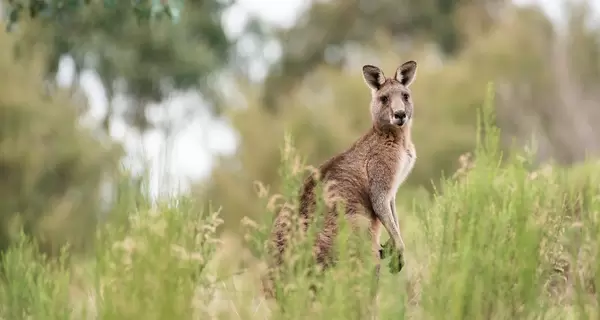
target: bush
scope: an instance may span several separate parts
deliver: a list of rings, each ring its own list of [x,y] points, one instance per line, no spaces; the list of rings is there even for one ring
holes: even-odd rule
[[[99,238],[94,267],[95,280],[94,285],[96,298],[102,298],[95,304],[100,319],[180,319],[203,318],[207,315],[205,298],[212,296],[213,282],[205,269],[213,259],[219,242],[215,235],[217,227],[222,223],[217,212],[212,213],[204,212],[189,199],[179,198],[146,210],[129,212],[129,228],[123,229],[116,225],[109,224],[97,232]]]
[[[117,149],[103,144],[78,123],[77,107],[70,98],[60,94],[52,97],[45,96],[42,92],[44,86],[39,58],[16,63],[9,50],[0,50],[0,57],[0,108],[0,217],[0,250],[6,249],[21,224],[26,234],[37,236],[42,250],[56,254],[64,244],[70,243],[72,249],[81,249],[90,243],[101,202],[100,183],[116,166],[119,154]],[[8,35],[0,33],[0,47],[9,48],[13,45]]]
[[[600,280],[597,271],[600,260],[600,215],[600,165],[591,164],[571,169],[548,166],[530,173],[532,157],[517,153],[503,157],[499,150],[499,134],[489,125],[493,119],[488,111],[485,118],[487,137],[478,145],[474,162],[469,164],[470,170],[457,179],[445,181],[432,206],[415,210],[421,219],[429,257],[424,263],[427,277],[421,283],[420,305],[426,318],[536,318],[578,316],[592,319],[592,311],[597,312],[596,289]]]
[[[490,106],[483,108],[481,132],[473,161],[467,162],[455,177],[445,179],[431,200],[400,204],[401,224],[408,249],[407,268],[398,276],[383,272],[379,314],[386,319],[412,317],[428,319],[568,317],[579,316],[586,318],[597,316],[597,288],[599,284],[600,241],[600,165],[592,163],[569,169],[550,166],[531,172],[532,156],[518,151],[508,155],[500,153],[499,131],[493,126],[494,116]],[[313,278],[303,269],[297,270],[299,255],[310,255],[310,251],[295,247],[290,260],[293,267],[286,269],[277,287],[286,294],[278,302],[278,310],[285,313],[285,319],[303,319],[311,314],[324,319],[346,319],[358,317],[356,307],[369,302],[368,297],[359,295],[352,289],[357,280],[364,290],[368,288],[367,280],[353,264],[343,264],[323,278]],[[263,260],[266,246],[255,239],[267,239],[278,198],[294,206],[300,180],[290,172],[301,175],[297,161],[288,161],[284,182],[283,195],[275,195],[269,199],[265,188],[259,188],[259,194],[268,199],[268,214],[264,225],[245,221],[250,228],[251,249]],[[313,281],[320,281],[325,291],[317,299],[318,310],[307,306],[310,294],[306,287]],[[285,153],[282,159],[291,159]]]
[[[34,319],[66,319],[70,316],[69,303],[69,285],[70,277],[64,259],[49,261],[45,255],[39,252],[36,242],[20,232],[17,241],[2,255],[1,264],[1,272],[3,276],[3,283],[0,287],[0,316],[4,319],[26,319],[30,317]]]
[[[213,261],[219,242],[215,235],[217,227],[222,223],[217,212],[205,213],[189,199],[181,198],[159,204],[156,208],[130,212],[127,229],[109,222],[96,231],[96,259],[72,259],[69,263],[62,259],[48,260],[44,254],[39,253],[36,241],[21,233],[17,241],[2,255],[2,273],[4,277],[0,284],[0,317],[10,319],[67,319],[72,316],[78,319],[204,319],[210,315],[209,303],[215,295],[216,280],[208,271],[209,264]],[[63,253],[68,251],[64,246]]]
[[[305,319],[362,319],[375,309],[382,319],[446,319],[597,318],[600,252],[600,164],[590,163],[572,168],[549,166],[531,171],[530,155],[516,152],[508,156],[499,152],[498,131],[492,125],[491,107],[485,107],[479,143],[473,157],[457,175],[443,180],[440,188],[431,196],[398,203],[402,231],[407,247],[406,267],[400,274],[392,275],[383,267],[377,304],[373,305],[370,296],[372,266],[360,264],[351,254],[362,247],[355,245],[345,227],[337,242],[340,255],[338,267],[322,273],[312,267],[309,237],[297,238],[288,263],[282,268],[276,288],[283,293],[276,302],[263,300],[259,285],[264,260],[268,260],[266,243],[274,214],[283,205],[294,206],[305,167],[288,139],[282,151],[281,194],[273,194],[260,183],[255,184],[264,212],[264,221],[245,220],[246,248],[228,238],[217,238],[216,228],[222,223],[219,214],[201,210],[199,205],[183,196],[152,206],[148,203],[120,206],[119,217],[130,216],[127,222],[112,221],[96,232],[98,240],[95,259],[76,261],[67,268],[62,264],[50,263],[34,253],[35,242],[18,242],[4,256],[4,273],[9,276],[0,285],[0,315],[13,319],[27,318],[64,319],[66,310],[80,320],[84,311],[99,319]],[[241,274],[230,275],[240,261],[248,263]],[[311,286],[319,287],[318,295],[312,295]]]

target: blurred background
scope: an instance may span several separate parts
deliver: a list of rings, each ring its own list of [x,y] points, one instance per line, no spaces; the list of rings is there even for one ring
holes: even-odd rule
[[[121,183],[136,185],[143,174],[149,176],[148,196],[154,199],[185,193],[214,206],[221,206],[226,228],[236,229],[242,216],[257,217],[264,211],[252,184],[259,179],[274,192],[279,192],[278,166],[285,131],[290,132],[306,163],[314,166],[346,148],[370,126],[369,91],[362,79],[362,64],[376,64],[389,75],[405,60],[418,60],[419,68],[413,90],[415,104],[414,141],[420,158],[400,194],[430,193],[441,177],[451,175],[459,166],[458,157],[475,146],[477,109],[482,105],[488,81],[495,82],[497,119],[506,148],[522,147],[534,141],[537,162],[553,161],[567,166],[598,155],[600,147],[600,63],[600,0],[416,0],[187,0],[178,23],[166,21],[139,24],[126,4],[117,3],[116,10],[105,10],[99,5],[33,18],[23,17],[13,31],[0,33],[0,245],[7,246],[15,223],[44,240],[46,250],[52,251],[65,241],[85,250],[90,244],[90,232],[123,198]],[[12,1],[2,1],[5,10]]]

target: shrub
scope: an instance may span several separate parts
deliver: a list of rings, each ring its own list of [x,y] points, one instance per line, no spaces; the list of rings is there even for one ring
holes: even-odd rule
[[[400,220],[407,244],[407,268],[398,276],[382,272],[379,313],[384,318],[395,319],[408,317],[422,319],[504,318],[597,317],[597,288],[599,284],[600,241],[600,165],[591,163],[572,168],[561,168],[551,165],[532,171],[532,156],[523,152],[501,153],[498,130],[493,125],[494,117],[492,105],[483,107],[478,143],[473,160],[455,177],[444,179],[430,201],[399,203]],[[345,319],[359,317],[358,307],[370,303],[367,295],[359,295],[353,287],[368,288],[368,272],[362,272],[351,263],[343,263],[323,277],[317,278],[308,273],[300,257],[311,253],[299,244],[291,249],[290,261],[278,285],[284,295],[278,302],[274,318],[303,319],[310,315],[325,319]],[[251,223],[248,219],[250,247],[260,259],[268,259],[264,243],[268,237],[277,200],[287,201],[293,208],[303,172],[301,162],[284,153],[283,188],[283,194],[269,197],[265,187],[258,189],[268,208],[264,223]],[[312,282],[320,282],[321,292],[312,305],[308,288]],[[494,101],[490,94],[488,101]]]
[[[21,232],[13,245],[3,253],[1,261],[2,285],[0,285],[0,317],[4,319],[66,319],[70,316],[69,299],[69,286],[70,276],[64,259],[48,260],[46,256],[39,252],[36,242]]]
[[[50,97],[43,95],[44,84],[41,78],[39,59],[17,62],[12,58],[11,50],[0,50],[0,57],[0,108],[0,217],[0,250],[5,249],[13,241],[11,237],[20,223],[25,233],[37,237],[42,250],[56,254],[64,244],[70,243],[72,249],[80,249],[88,245],[100,207],[101,195],[99,188],[103,178],[115,168],[119,154],[115,147],[101,143],[89,130],[82,128],[78,122],[77,107],[70,98],[60,94]],[[13,45],[8,35],[0,33],[0,47],[9,48]]]
[[[322,272],[312,265],[311,237],[293,237],[288,261],[277,274],[278,300],[274,303],[264,301],[258,288],[260,263],[269,259],[266,246],[274,214],[283,207],[295,208],[298,189],[307,170],[288,137],[281,152],[283,161],[279,173],[282,183],[281,193],[273,194],[262,183],[255,184],[264,213],[258,222],[246,218],[246,249],[253,253],[255,260],[243,274],[219,276],[235,260],[245,255],[244,249],[217,238],[216,228],[222,223],[219,214],[201,210],[199,205],[185,197],[174,198],[153,206],[124,186],[120,189],[127,200],[116,206],[118,217],[128,217],[127,221],[115,219],[96,231],[96,259],[75,261],[67,267],[62,260],[51,262],[37,252],[34,241],[22,240],[12,245],[2,258],[4,278],[0,285],[0,317],[14,319],[28,318],[65,319],[67,313],[81,320],[81,309],[100,319],[308,319],[362,319],[375,310],[382,319],[462,319],[597,318],[600,254],[600,164],[591,162],[570,169],[549,165],[532,171],[531,155],[517,151],[508,155],[500,153],[498,130],[491,125],[494,116],[490,104],[483,110],[478,146],[471,161],[463,161],[464,167],[454,176],[442,180],[441,187],[430,197],[415,197],[413,201],[399,201],[398,210],[407,251],[406,266],[400,274],[390,275],[383,262],[378,301],[371,301],[373,268],[357,259],[365,248],[352,237],[344,222],[335,246],[340,254],[336,268]],[[314,296],[311,287],[319,289]]]
[[[98,316],[102,319],[177,319],[204,318],[208,312],[206,308],[213,294],[214,283],[206,269],[208,265],[213,259],[219,242],[216,236],[216,229],[222,223],[218,211],[211,213],[203,211],[191,200],[184,197],[161,203],[153,208],[129,212],[128,229],[123,229],[118,225],[108,224],[98,231],[98,237],[94,270],[94,284]]]
[[[486,107],[487,115],[484,120],[487,136],[479,145],[471,169],[459,179],[445,180],[431,207],[418,209],[430,255],[426,262],[428,278],[422,284],[420,303],[427,318],[544,318],[550,316],[555,308],[577,307],[575,311],[586,318],[591,317],[589,308],[598,304],[594,301],[598,284],[597,269],[600,258],[599,254],[600,226],[598,213],[600,209],[600,166],[591,164],[580,168],[564,169],[551,165],[530,173],[531,158],[518,153],[508,156],[499,153],[497,132],[490,124],[493,118]],[[586,175],[581,175],[582,168]]]

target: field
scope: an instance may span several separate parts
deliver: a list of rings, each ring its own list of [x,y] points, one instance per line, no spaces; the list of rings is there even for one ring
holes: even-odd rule
[[[532,169],[531,155],[521,152],[502,153],[499,148],[498,131],[493,125],[492,107],[483,107],[479,144],[471,156],[462,158],[463,168],[443,181],[435,194],[398,194],[398,212],[407,249],[406,266],[401,273],[392,276],[384,265],[376,311],[381,319],[598,319],[600,299],[596,291],[600,284],[600,164],[591,162],[570,168],[548,165]],[[203,211],[200,204],[187,197],[167,199],[155,205],[129,190],[123,189],[122,215],[112,219],[97,232],[95,254],[50,261],[37,253],[35,243],[24,237],[2,256],[3,283],[0,287],[0,318],[6,319],[304,319],[311,317],[330,320],[363,318],[370,301],[368,297],[370,268],[359,265],[348,254],[350,246],[342,247],[339,267],[324,275],[309,275],[304,268],[291,269],[279,289],[286,294],[279,305],[262,297],[259,285],[264,266],[264,244],[273,212],[285,201],[293,201],[304,171],[300,155],[296,154],[291,139],[282,149],[284,161],[280,173],[285,188],[272,191],[258,183],[256,201],[264,201],[265,215],[259,221],[243,220],[247,233],[242,237],[221,233],[219,210]],[[293,256],[299,265],[309,256],[300,243]],[[309,288],[312,283],[320,283],[320,294],[312,299]]]

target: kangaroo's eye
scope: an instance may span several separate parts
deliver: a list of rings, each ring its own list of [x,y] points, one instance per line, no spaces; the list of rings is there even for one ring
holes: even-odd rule
[[[382,96],[379,98],[381,103],[386,104],[388,101],[388,96]]]
[[[409,98],[409,94],[407,93],[403,93],[402,96],[402,97],[406,102]]]

